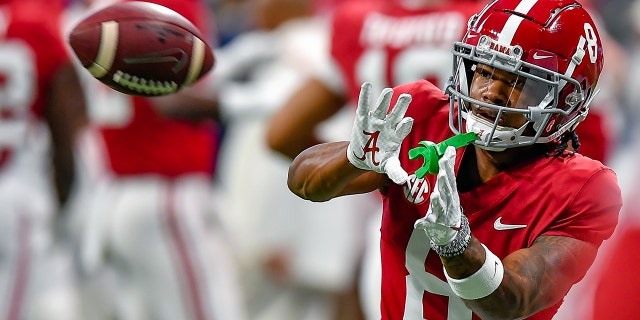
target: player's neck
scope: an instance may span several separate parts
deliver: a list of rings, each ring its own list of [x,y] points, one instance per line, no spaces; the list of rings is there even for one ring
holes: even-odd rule
[[[457,177],[458,190],[463,193],[471,190],[475,188],[484,183],[479,173],[477,163],[475,147],[471,146],[465,148],[459,169]]]
[[[494,152],[485,150],[475,146],[466,150],[461,163],[460,172],[464,174],[464,181],[459,181],[464,183],[464,190],[467,191],[485,183],[497,175],[501,172],[533,157],[538,157],[538,150],[531,146],[525,147],[513,148],[500,152]]]

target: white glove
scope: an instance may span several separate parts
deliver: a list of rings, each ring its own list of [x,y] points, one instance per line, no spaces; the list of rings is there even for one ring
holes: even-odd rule
[[[390,179],[398,184],[403,184],[408,178],[408,173],[400,166],[399,155],[401,143],[411,130],[413,123],[413,119],[409,117],[404,117],[411,99],[410,94],[401,94],[391,112],[387,115],[393,93],[392,88],[385,88],[380,95],[375,107],[371,107],[370,98],[371,83],[365,82],[361,88],[358,104],[350,141],[347,151],[347,155],[349,162],[358,168],[387,174]]]
[[[454,146],[448,146],[442,158],[438,161],[439,169],[434,190],[430,197],[430,204],[426,216],[416,221],[414,227],[423,229],[433,244],[442,246],[449,244],[456,236],[460,229],[462,212],[458,193],[454,171],[456,152]]]

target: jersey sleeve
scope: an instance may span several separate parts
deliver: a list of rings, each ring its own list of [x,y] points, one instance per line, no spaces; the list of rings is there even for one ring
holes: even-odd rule
[[[419,81],[400,85],[394,88],[394,97],[391,105],[394,106],[400,94],[405,93],[410,94],[412,98],[409,108],[405,116],[413,118],[416,123],[429,118],[437,111],[442,111],[445,105],[449,104],[448,96],[441,90],[432,83],[426,80],[417,80]]]
[[[615,173],[610,168],[604,168],[595,172],[586,182],[576,195],[568,209],[563,215],[559,217],[558,222],[544,235],[556,235],[567,236],[592,243],[598,246],[605,240],[611,236],[617,224],[619,215],[622,205],[622,200],[621,191],[618,185]]]

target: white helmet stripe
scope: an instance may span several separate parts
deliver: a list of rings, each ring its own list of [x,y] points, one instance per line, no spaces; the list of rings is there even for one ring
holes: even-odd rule
[[[498,42],[502,44],[511,45],[512,40],[523,19],[523,17],[516,15],[511,15],[508,19],[503,29],[498,38]],[[518,13],[524,14],[528,14],[531,9],[539,0],[524,0],[513,10]]]

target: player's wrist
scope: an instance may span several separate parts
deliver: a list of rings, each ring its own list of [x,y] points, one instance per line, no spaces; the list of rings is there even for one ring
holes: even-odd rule
[[[356,143],[350,142],[346,149],[347,160],[355,167],[362,170],[373,171],[380,173],[384,172],[381,167],[381,164],[377,166],[372,164],[369,160],[366,159],[366,155],[364,153],[362,158],[357,156],[354,150],[362,149],[362,147],[358,147]]]
[[[346,152],[347,159],[350,164],[359,169],[368,170],[370,170],[367,165],[354,154],[353,147],[354,143],[350,142],[347,147]]]
[[[430,242],[431,247],[439,256],[448,258],[460,255],[467,249],[470,243],[471,237],[471,232],[469,224],[467,217],[463,214],[461,214],[461,220],[460,227],[451,241],[446,244],[442,245],[436,244],[432,239]]]
[[[462,299],[473,300],[484,298],[494,292],[500,285],[504,276],[504,267],[500,259],[494,254],[483,244],[482,245],[485,251],[485,261],[479,270],[472,275],[462,279],[455,279],[450,277],[445,268],[444,271],[445,276],[453,292]]]

